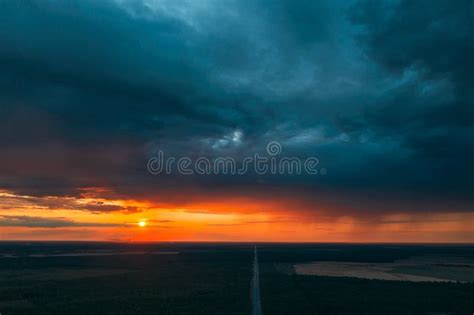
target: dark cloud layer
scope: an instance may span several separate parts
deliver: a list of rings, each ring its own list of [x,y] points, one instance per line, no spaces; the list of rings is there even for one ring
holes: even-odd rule
[[[58,217],[49,218],[32,216],[0,216],[0,227],[21,227],[44,228],[52,228],[75,227],[122,227],[127,225],[122,224],[104,223],[77,222],[66,218]]]
[[[118,195],[145,198],[163,198],[172,203],[204,195],[232,195],[237,191],[250,197],[271,197],[278,191],[297,191],[300,197],[317,208],[323,194],[325,201],[351,213],[365,210],[388,211],[434,208],[438,211],[472,211],[473,139],[474,8],[473,1],[260,1],[155,1],[151,0],[67,1],[6,0],[0,7],[0,186],[24,195],[79,196],[82,187],[108,187]],[[146,171],[146,162],[160,147],[169,155],[241,157],[263,151],[268,141],[280,141],[286,154],[302,157],[317,156],[329,173],[325,176],[191,176],[151,176]],[[231,140],[235,131],[242,133],[238,141]]]

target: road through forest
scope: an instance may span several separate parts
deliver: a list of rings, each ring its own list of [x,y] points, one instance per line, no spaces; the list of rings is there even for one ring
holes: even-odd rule
[[[251,292],[252,306],[252,315],[262,315],[261,301],[260,298],[259,276],[258,256],[257,252],[257,248],[255,245],[254,250],[253,275]]]

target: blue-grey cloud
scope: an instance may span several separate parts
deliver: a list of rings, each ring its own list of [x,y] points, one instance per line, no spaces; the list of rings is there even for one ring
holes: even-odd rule
[[[109,186],[117,193],[145,197],[179,188],[199,194],[223,189],[227,195],[239,191],[250,196],[254,192],[271,195],[276,190],[295,190],[316,203],[321,194],[346,199],[342,208],[390,208],[365,196],[401,202],[407,210],[427,208],[472,211],[473,139],[473,42],[473,2],[417,1],[162,1],[146,0],[68,1],[3,1],[0,12],[0,141],[2,153],[0,168],[0,185],[23,195],[79,195],[78,188],[90,186]],[[283,144],[285,154],[303,157],[315,155],[329,172],[326,176],[283,176],[267,178],[251,174],[239,178],[226,176],[198,177],[150,177],[146,170],[146,160],[160,148],[171,155],[211,156],[226,155],[241,157],[263,150],[268,141],[278,141]],[[236,130],[242,134],[237,143],[229,142],[229,138]]]

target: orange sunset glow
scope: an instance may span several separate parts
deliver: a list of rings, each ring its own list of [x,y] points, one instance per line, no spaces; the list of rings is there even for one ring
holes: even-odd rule
[[[0,217],[4,225],[0,231],[0,237],[5,240],[90,240],[139,242],[166,241],[223,241],[310,242],[314,241],[323,242],[459,242],[469,240],[474,228],[470,223],[474,218],[471,213],[433,214],[429,216],[408,214],[388,214],[377,218],[376,220],[345,215],[334,217],[323,212],[287,211],[291,206],[291,199],[278,202],[251,200],[208,201],[198,202],[177,207],[156,205],[151,201],[144,201],[117,199],[107,199],[96,197],[106,189],[86,189],[82,197],[46,197],[40,198],[17,195],[4,190],[0,195],[2,202]],[[109,206],[112,211],[98,211]],[[114,207],[121,207],[117,211]]]

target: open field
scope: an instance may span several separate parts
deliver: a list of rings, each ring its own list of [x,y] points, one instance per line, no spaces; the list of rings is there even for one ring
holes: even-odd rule
[[[377,271],[388,277],[403,274],[409,275],[408,279],[396,279],[406,280],[434,278],[461,281],[469,281],[470,277],[464,270],[472,270],[470,262],[474,256],[473,246],[405,245],[358,245],[336,244],[301,244],[297,245],[275,245],[259,248],[259,257],[262,262],[260,283],[263,313],[268,314],[428,314],[461,314],[472,315],[474,308],[474,282],[434,282],[392,281],[358,278],[351,275],[334,277],[326,275],[298,275],[298,269],[326,266],[325,273],[336,272],[340,275],[341,271],[365,273],[369,272],[372,278]],[[430,265],[431,270],[425,266]]]
[[[400,260],[390,263],[372,263],[328,262],[314,262],[294,265],[295,272],[300,275],[326,276],[349,277],[384,280],[422,282],[422,281],[445,282],[470,282],[474,281],[474,260],[456,256],[435,256],[429,255]]]
[[[362,263],[354,263],[322,262],[324,263],[316,262],[317,263],[302,264],[298,264],[294,266],[296,274],[303,275],[343,277],[351,277],[369,279],[400,281],[408,281],[419,282],[423,281],[446,282],[455,282],[452,280],[426,276],[419,276],[398,272],[394,272],[394,268],[398,266],[397,264],[384,264]]]

